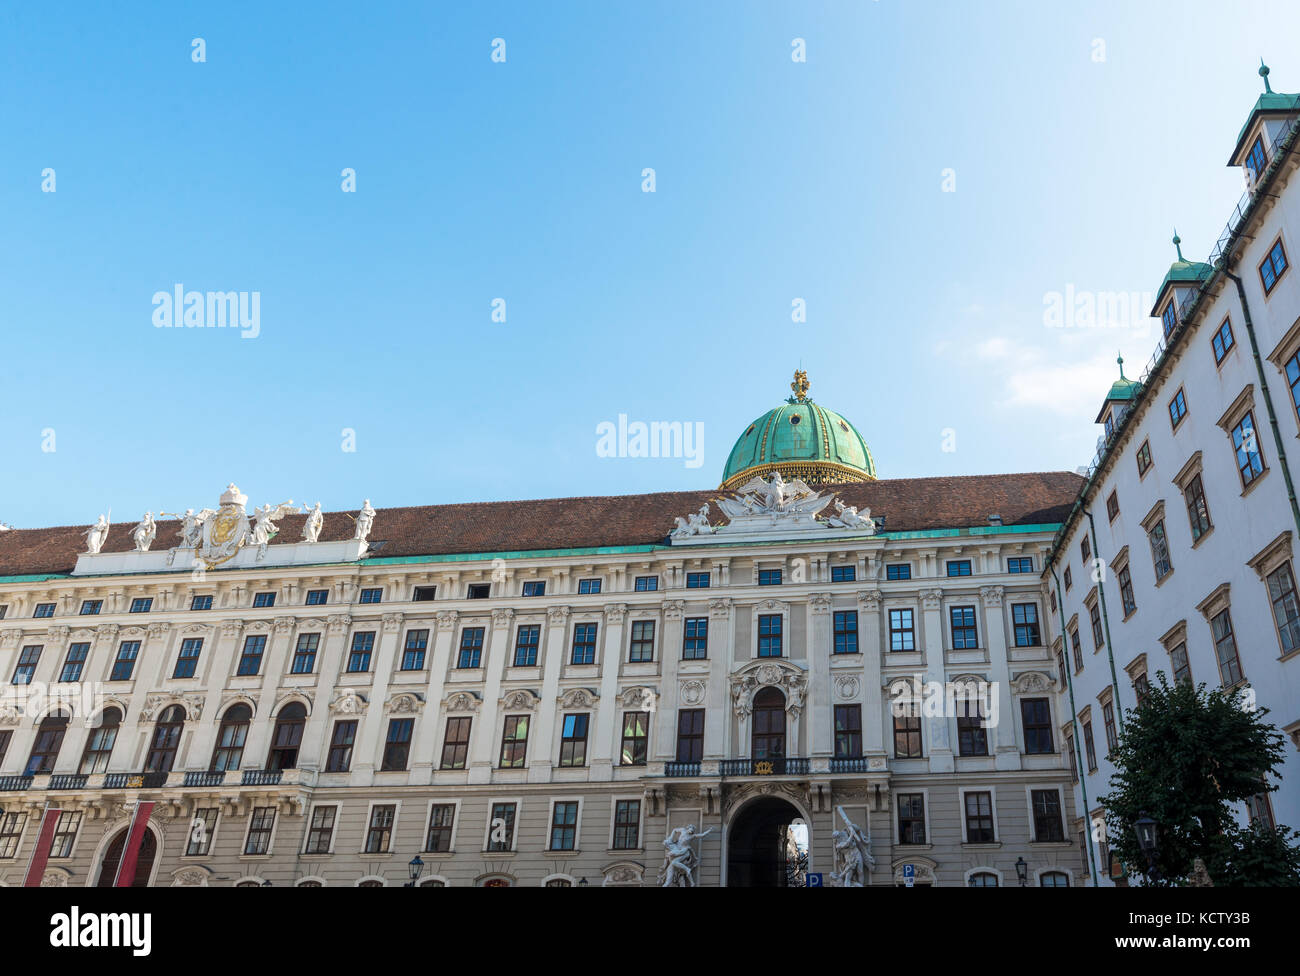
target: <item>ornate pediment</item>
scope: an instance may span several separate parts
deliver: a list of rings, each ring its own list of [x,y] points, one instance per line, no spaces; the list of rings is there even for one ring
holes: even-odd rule
[[[386,704],[386,711],[391,714],[419,714],[423,709],[425,703],[422,695],[410,692],[401,692],[391,695]]]
[[[364,695],[351,688],[342,688],[329,703],[329,709],[331,713],[345,715],[362,715],[367,711],[368,701]]]
[[[593,708],[600,697],[593,689],[579,687],[566,690],[557,699],[560,705],[565,708]]]
[[[1051,676],[1042,671],[1028,671],[1017,674],[1012,682],[1013,691],[1017,694],[1022,694],[1049,691],[1055,687],[1055,682]]]
[[[658,696],[655,689],[645,686],[636,686],[627,689],[621,693],[620,698],[625,708],[636,711],[649,711],[654,709]]]
[[[448,713],[479,712],[483,701],[473,692],[461,691],[448,695],[444,701],[444,708]]]
[[[675,518],[675,526],[669,533],[673,545],[707,543],[721,536],[772,535],[833,535],[845,530],[862,535],[874,535],[876,527],[868,509],[861,512],[854,506],[847,505],[833,495],[814,490],[798,478],[786,482],[779,471],[773,469],[766,478],[755,477],[741,486],[729,497],[720,497],[714,500],[722,514],[728,518],[727,524],[716,526],[708,524],[709,506],[704,504],[698,512]],[[821,513],[834,503],[834,514],[825,517]]]
[[[704,702],[707,691],[706,681],[702,678],[689,678],[680,680],[679,691],[679,697],[682,703],[689,706],[697,706]]]
[[[539,696],[529,689],[515,689],[505,693],[500,700],[501,706],[508,710],[534,710],[541,701]]]
[[[201,718],[205,702],[204,696],[197,694],[185,694],[177,692],[160,692],[147,695],[140,713],[139,717],[142,722],[154,721],[159,714],[172,704],[179,704],[185,709],[187,721],[196,721]]]
[[[802,709],[807,691],[807,676],[804,670],[787,662],[775,660],[761,660],[746,665],[730,676],[730,685],[734,711],[738,718],[745,719],[751,712],[754,695],[763,687],[777,687],[786,696],[786,710],[797,716]]]

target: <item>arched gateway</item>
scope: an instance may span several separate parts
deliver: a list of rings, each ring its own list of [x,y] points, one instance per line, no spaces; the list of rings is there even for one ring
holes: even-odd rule
[[[802,877],[807,868],[808,828],[802,815],[794,805],[783,799],[768,796],[758,798],[744,805],[737,813],[727,828],[727,865],[726,886],[731,887],[779,887],[802,886]]]

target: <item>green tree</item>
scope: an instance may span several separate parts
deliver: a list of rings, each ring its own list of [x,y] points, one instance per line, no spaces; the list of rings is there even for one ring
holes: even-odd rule
[[[1111,759],[1117,769],[1110,779],[1111,792],[1099,800],[1105,807],[1111,847],[1130,871],[1144,875],[1148,884],[1182,885],[1192,872],[1194,859],[1201,857],[1216,885],[1300,885],[1300,856],[1294,831],[1239,827],[1232,806],[1262,792],[1276,790],[1266,780],[1283,762],[1283,736],[1264,719],[1268,709],[1255,709],[1244,693],[1180,683],[1170,686],[1161,672],[1140,706],[1126,711],[1124,732]],[[1145,814],[1158,824],[1158,847],[1154,876],[1148,872],[1146,856],[1140,850],[1133,824]]]

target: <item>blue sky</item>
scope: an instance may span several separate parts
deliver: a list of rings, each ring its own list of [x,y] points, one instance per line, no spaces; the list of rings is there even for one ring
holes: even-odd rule
[[[869,441],[882,478],[1076,468],[1091,459],[1095,412],[1122,347],[1133,376],[1152,352],[1156,334],[1145,319],[1067,331],[1043,325],[1049,292],[1153,292],[1174,255],[1169,239],[1176,224],[1189,257],[1206,258],[1242,188],[1226,159],[1261,85],[1255,69],[1265,56],[1275,91],[1300,91],[1300,57],[1287,53],[1300,13],[1284,4],[745,3],[316,4],[309,15],[268,5],[9,6],[0,15],[0,320],[5,344],[0,359],[0,520],[19,526],[85,523],[112,505],[115,521],[211,503],[231,479],[257,504],[290,497],[330,508],[631,492],[715,486],[732,442],[752,419],[784,398],[795,366],[808,370],[813,398],[851,419]],[[153,294],[175,288],[260,293],[260,332],[153,327]],[[702,424],[703,461],[597,457],[596,426],[619,417]],[[344,167],[356,170],[356,193],[341,192]],[[791,61],[792,39],[805,39],[807,62]],[[506,322],[491,321],[493,299],[506,299]],[[807,322],[791,322],[793,299],[805,300]],[[206,62],[192,61],[192,38],[205,40]],[[655,169],[655,193],[641,191],[644,168]],[[505,63],[490,58],[496,37],[505,39]],[[55,170],[55,193],[41,192],[45,169]]]

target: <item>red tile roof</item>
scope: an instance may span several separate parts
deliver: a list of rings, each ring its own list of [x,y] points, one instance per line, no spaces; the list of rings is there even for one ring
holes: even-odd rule
[[[684,516],[721,494],[717,489],[630,495],[471,503],[378,509],[370,539],[384,544],[371,554],[378,557],[499,552],[660,544],[679,516]],[[1004,525],[1062,522],[1084,480],[1070,472],[1037,473],[883,480],[835,487],[844,502],[886,517],[885,532],[987,526],[989,515],[1000,515]],[[0,576],[68,573],[85,547],[86,525],[37,529],[0,531]],[[321,541],[345,540],[352,536],[354,526],[348,512],[326,513]],[[113,525],[103,552],[130,551],[135,521]],[[177,538],[178,521],[159,521],[154,550],[168,549]],[[279,541],[299,540],[305,515],[285,517],[279,524]],[[715,504],[709,515],[714,522],[723,520]]]

